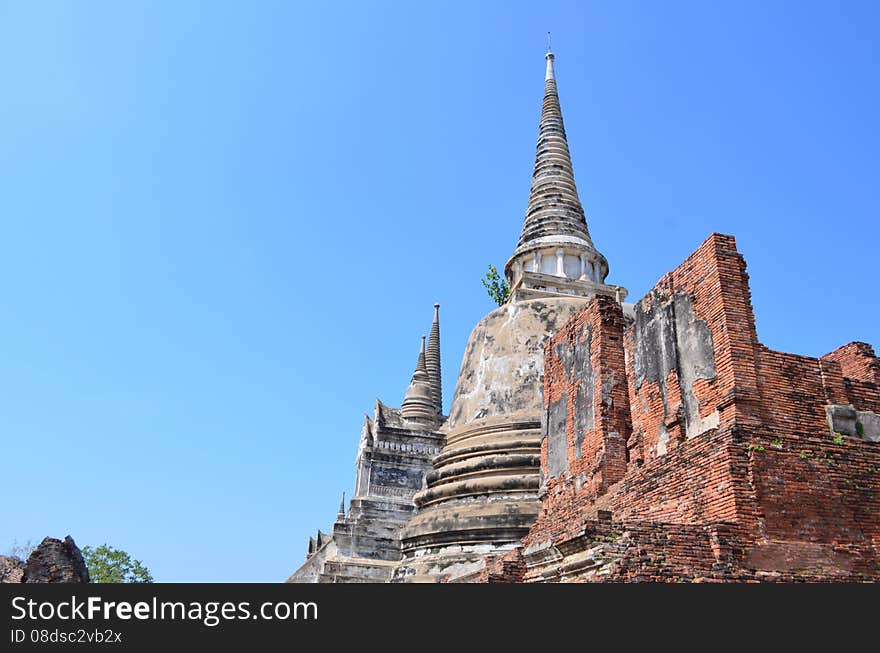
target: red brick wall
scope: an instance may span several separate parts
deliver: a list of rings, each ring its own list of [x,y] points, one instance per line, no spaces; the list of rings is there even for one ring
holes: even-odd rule
[[[758,364],[760,372],[760,384],[762,403],[761,418],[764,426],[792,434],[799,433],[810,433],[817,434],[828,431],[825,408],[827,392],[823,382],[823,375],[819,359],[772,351],[762,345],[758,349]]]
[[[793,540],[811,543],[880,545],[880,446],[853,438],[834,439],[826,432],[813,435],[792,435],[784,430],[766,432],[752,438],[749,454],[751,482],[762,516],[761,533],[769,540]]]
[[[562,478],[548,478],[547,490],[554,495],[560,484],[569,484],[579,476],[587,482],[585,491],[591,494],[600,494],[625,475],[627,464],[626,443],[631,431],[631,425],[623,343],[624,318],[620,305],[611,297],[597,296],[545,344],[544,404],[546,408],[566,393],[568,398],[566,429],[569,472]],[[577,433],[575,426],[576,397],[579,385],[583,382],[576,370],[571,375],[557,353],[557,347],[563,347],[570,352],[576,348],[589,346],[588,363],[592,369],[592,396],[593,427]],[[547,438],[542,443],[542,467],[547,471]],[[589,345],[583,336],[585,324],[591,327]],[[576,454],[580,442],[580,456]]]
[[[516,583],[524,581],[525,568],[520,549],[516,549],[508,553],[494,558],[487,559],[486,563],[479,576],[474,582],[481,583]]]
[[[703,524],[718,522],[756,522],[756,509],[753,503],[748,501],[748,441],[726,429],[722,431],[712,431],[687,441],[673,451],[650,461],[643,466],[631,469],[624,479],[605,496],[596,501],[595,508],[611,511],[615,519],[640,520],[676,523]]]
[[[873,348],[870,344],[861,342],[851,342],[823,356],[823,360],[832,360],[840,363],[843,375],[853,380],[870,383],[880,384],[880,365]]]
[[[700,416],[705,417],[718,410],[721,424],[756,424],[760,422],[759,408],[760,398],[755,356],[757,340],[744,259],[736,250],[733,236],[713,234],[698,249],[673,271],[664,275],[649,293],[635,305],[635,311],[647,311],[654,302],[667,303],[677,292],[690,296],[695,317],[705,322],[712,336],[716,373],[715,379],[698,379],[693,386],[693,391],[700,407]],[[630,383],[630,397],[634,434],[642,449],[630,458],[649,460],[658,455],[658,442],[661,424],[665,426],[670,436],[665,449],[670,450],[685,440],[682,421],[678,418],[683,410],[676,371],[671,371],[667,379],[667,407],[665,411],[658,383],[648,382],[637,388],[635,383]],[[630,353],[634,351],[634,331],[631,327],[626,333],[626,348]],[[633,356],[630,356],[628,371],[630,379],[634,379]]]
[[[846,400],[837,403],[851,403],[861,410],[866,410],[880,413],[880,361],[875,355],[874,349],[869,344],[860,342],[851,342],[827,354],[821,358],[823,365],[839,365],[843,378]]]
[[[526,545],[549,538],[553,539],[575,533],[586,522],[595,518],[599,510],[610,511],[615,520],[646,521],[686,524],[706,524],[716,522],[746,522],[753,530],[758,524],[758,510],[754,500],[749,501],[748,438],[733,438],[729,430],[723,433],[713,432],[687,441],[673,451],[652,460],[640,467],[632,466],[623,479],[601,496],[587,491],[547,492],[535,526],[523,541]]]
[[[547,343],[545,361],[545,405],[558,400],[564,390],[574,397],[579,378],[570,378],[556,352],[558,346],[579,347],[575,337],[584,324],[593,324],[590,357],[593,373],[596,426],[585,439],[582,458],[574,459],[573,401],[568,401],[569,419],[568,427],[570,476],[561,480],[549,478],[539,523],[548,532],[563,532],[579,515],[582,520],[600,508],[613,510],[614,517],[700,524],[718,521],[755,520],[756,508],[743,498],[748,482],[746,443],[736,443],[708,432],[703,438],[686,439],[680,414],[683,408],[675,370],[669,374],[665,410],[658,382],[644,382],[637,390],[634,383],[633,328],[624,329],[621,308],[609,298],[594,299]],[[703,418],[720,408],[721,428],[729,430],[744,410],[735,400],[742,396],[750,401],[748,423],[760,420],[756,357],[756,342],[744,261],[736,251],[734,238],[713,234],[701,247],[674,271],[664,276],[635,309],[648,311],[650,302],[665,302],[678,292],[690,294],[695,318],[705,321],[713,338],[716,378],[697,380],[692,386]],[[612,433],[630,434],[629,419],[636,437],[631,438],[629,458],[612,448],[620,442],[607,436]],[[669,432],[666,455],[656,455],[657,434],[662,423]],[[602,401],[601,386],[615,380],[609,401]],[[630,353],[625,371],[623,343]],[[542,451],[542,466],[547,464],[545,441]],[[603,496],[613,486],[610,496]]]
[[[591,549],[601,566],[578,575],[566,574],[565,582],[677,582],[710,579],[715,573],[729,571],[733,568],[725,564],[729,557],[730,541],[722,536],[723,544],[717,547],[719,531],[724,534],[724,525],[708,527],[674,524],[631,522],[613,522],[602,520],[591,520],[583,524],[579,532],[568,539],[560,542],[560,549]],[[530,570],[526,569],[521,578],[526,582],[545,582],[542,569]],[[504,577],[496,574],[495,579]]]
[[[871,411],[876,413],[880,413],[880,385],[845,379],[848,402],[854,405],[857,409]]]
[[[662,543],[664,531],[675,572],[639,569],[621,573],[621,579],[673,578],[686,567],[700,575],[714,562],[706,549],[720,545],[697,529],[725,523],[740,550],[738,571],[726,577],[753,578],[760,569],[784,579],[810,579],[880,577],[875,547],[880,546],[880,445],[853,438],[835,438],[828,429],[825,405],[853,403],[858,410],[880,411],[880,363],[867,343],[850,343],[819,359],[773,351],[759,344],[755,330],[745,265],[732,237],[714,234],[677,268],[666,275],[634,308],[645,315],[684,294],[694,317],[708,327],[714,359],[715,377],[693,381],[692,390],[702,419],[718,411],[718,427],[687,438],[678,367],[666,376],[666,406],[661,397],[661,384],[644,376],[637,388],[634,365],[637,335],[633,326],[625,327],[620,307],[608,298],[596,298],[547,343],[545,361],[545,408],[565,394],[573,398],[582,379],[556,355],[561,345],[566,356],[586,345],[583,326],[592,326],[589,352],[595,425],[584,434],[574,433],[575,401],[567,402],[568,472],[546,480],[538,521],[523,542],[524,547],[544,542],[574,542],[595,526],[597,516],[625,521],[630,529],[639,527],[651,542]],[[516,559],[485,573],[498,578],[513,577]],[[669,433],[664,454],[658,446],[662,426]],[[542,467],[547,472],[546,441],[542,446]],[[576,438],[583,437],[581,457],[576,456]]]
[[[703,526],[657,522],[640,522],[592,520],[584,524],[577,534],[557,541],[554,553],[570,556],[574,552],[589,551],[595,563],[574,574],[570,572],[572,558],[549,569],[539,561],[535,564],[527,553],[523,555],[524,573],[514,575],[502,572],[488,575],[489,582],[722,582],[793,582],[854,582],[880,579],[880,567],[869,549],[839,547],[835,550],[806,543],[795,543],[785,548],[772,544],[756,547],[741,538],[731,524],[717,523]]]

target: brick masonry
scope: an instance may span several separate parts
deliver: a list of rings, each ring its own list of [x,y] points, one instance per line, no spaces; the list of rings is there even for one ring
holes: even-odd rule
[[[880,362],[869,344],[852,342],[818,359],[774,351],[758,343],[745,264],[731,236],[714,234],[627,312],[610,297],[596,296],[545,344],[541,503],[538,519],[517,550],[489,560],[480,574],[463,580],[483,582],[710,581],[880,581],[880,442],[871,441],[880,417]]]

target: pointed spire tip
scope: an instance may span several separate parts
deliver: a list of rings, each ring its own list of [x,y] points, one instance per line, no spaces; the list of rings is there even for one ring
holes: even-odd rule
[[[431,392],[434,408],[437,414],[442,414],[442,381],[440,355],[440,337],[439,314],[440,302],[434,304],[434,312],[433,321],[431,326],[426,359],[426,368],[428,372],[431,388]]]

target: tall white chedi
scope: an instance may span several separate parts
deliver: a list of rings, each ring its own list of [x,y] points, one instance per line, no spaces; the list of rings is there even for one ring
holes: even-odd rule
[[[572,317],[595,293],[608,294],[622,301],[627,291],[604,283],[609,265],[592,243],[576,186],[558,98],[553,53],[548,51],[542,112],[529,202],[519,242],[504,269],[512,289],[509,301],[483,318],[472,331],[463,359],[448,420],[441,430],[446,434],[446,444],[433,461],[433,470],[426,475],[426,487],[415,495],[416,512],[401,532],[402,558],[394,579],[400,582],[436,581],[443,577],[460,578],[478,572],[486,555],[513,549],[535,520],[538,510],[544,340]]]

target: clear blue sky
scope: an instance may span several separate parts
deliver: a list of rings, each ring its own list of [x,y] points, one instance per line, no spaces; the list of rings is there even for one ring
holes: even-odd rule
[[[447,408],[467,336],[492,305],[479,283],[488,263],[501,267],[518,239],[527,200],[543,85],[545,32],[552,29],[561,100],[578,183],[595,243],[611,262],[609,281],[626,286],[635,300],[714,231],[734,234],[749,265],[759,336],[771,348],[818,356],[852,339],[880,344],[878,297],[879,80],[877,2],[729,2],[330,3],[326,2],[19,2],[0,2],[0,466],[0,553],[14,543],[71,533],[80,545],[106,542],[135,554],[163,581],[281,581],[302,562],[309,533],[331,526],[342,490],[351,491],[359,429],[376,396],[398,406],[414,367],[420,335],[429,329],[433,301],[440,301]]]

